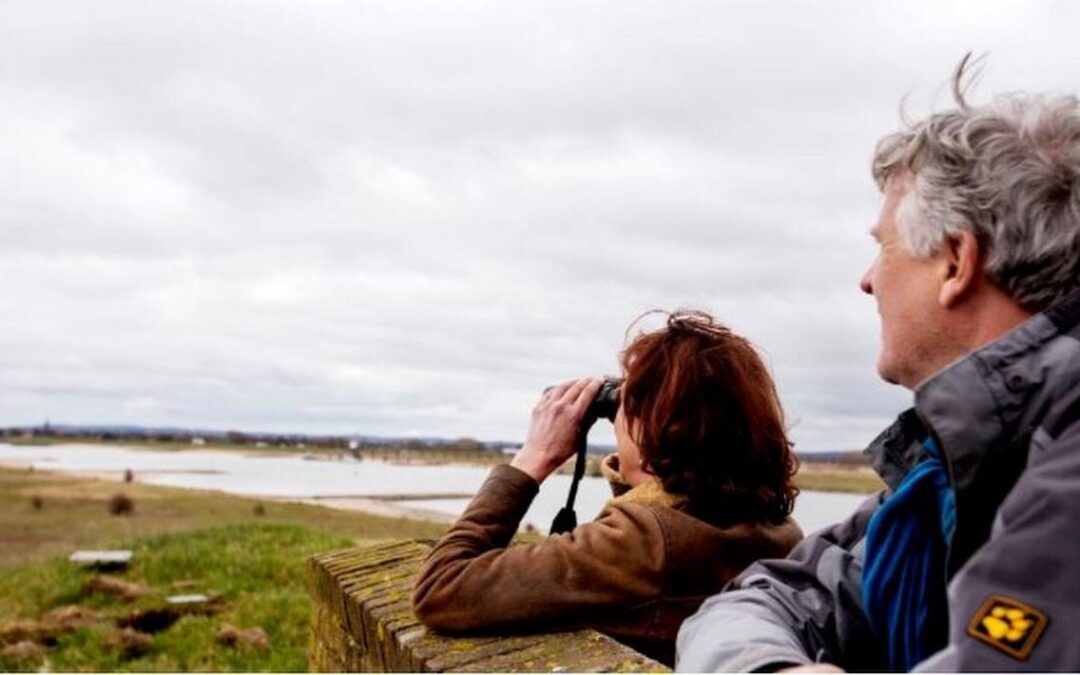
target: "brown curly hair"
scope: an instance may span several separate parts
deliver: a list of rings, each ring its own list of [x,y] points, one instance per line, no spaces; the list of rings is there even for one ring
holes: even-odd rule
[[[785,432],[782,409],[772,377],[752,345],[704,312],[679,310],[668,315],[665,328],[637,335],[622,352],[621,361],[625,376],[621,391],[623,412],[644,460],[669,493],[687,495],[692,513],[719,526],[745,522],[780,522],[791,513],[798,490],[792,480],[799,465]]]

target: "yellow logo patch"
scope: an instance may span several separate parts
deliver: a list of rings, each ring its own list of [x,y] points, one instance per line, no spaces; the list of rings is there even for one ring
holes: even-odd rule
[[[1049,622],[1045,613],[1019,601],[1001,595],[991,595],[984,602],[969,624],[967,630],[968,635],[989,645],[1017,659],[1026,660]]]

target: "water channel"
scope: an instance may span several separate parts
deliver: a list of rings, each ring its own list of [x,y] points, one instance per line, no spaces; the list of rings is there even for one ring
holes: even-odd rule
[[[438,513],[449,519],[461,513],[469,500],[462,496],[476,492],[490,469],[475,466],[402,464],[373,461],[358,461],[346,456],[336,460],[273,452],[260,453],[211,450],[154,450],[93,444],[67,444],[32,446],[0,444],[0,463],[43,470],[117,478],[130,468],[138,482],[175,487],[215,490],[233,494],[304,501],[319,500],[329,505],[346,506],[351,500],[384,498],[405,495],[425,495],[427,499],[396,499],[388,504],[407,509]],[[843,519],[864,499],[865,495],[806,491],[799,495],[794,516],[807,533]],[[522,522],[545,532],[565,500],[571,477],[557,474],[546,481]],[[606,480],[586,477],[581,483],[576,504],[579,523],[595,518],[610,495]]]

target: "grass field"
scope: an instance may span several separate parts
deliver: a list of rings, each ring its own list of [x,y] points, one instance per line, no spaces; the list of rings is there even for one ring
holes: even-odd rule
[[[305,560],[311,555],[366,541],[399,538],[436,538],[444,528],[438,525],[295,504],[263,502],[211,493],[0,469],[0,670],[123,671],[305,671],[310,605],[307,595]],[[134,563],[123,573],[113,573],[124,582],[141,585],[145,593],[128,601],[88,586],[97,573],[77,569],[65,557],[78,548],[129,548],[135,551]],[[135,637],[118,626],[140,615],[163,609],[166,595],[200,593],[216,597],[213,614],[185,614],[165,629]],[[241,629],[262,628],[270,648],[223,645],[215,636],[225,623]],[[134,500],[134,513],[123,516],[110,515],[105,507],[110,497],[121,490]],[[84,619],[64,622],[48,615],[58,609]],[[26,645],[37,642],[46,645],[35,649]]]
[[[302,505],[250,499],[216,493],[0,468],[0,671],[306,671],[310,605],[306,589],[306,559],[313,554],[370,541],[405,538],[436,539],[445,528],[438,524]],[[77,568],[66,560],[71,551],[86,548],[129,548],[135,551],[134,563],[117,577],[146,591],[131,600],[91,588],[95,573]],[[880,479],[867,468],[805,463],[796,479],[801,489],[871,492],[881,487]],[[182,615],[165,629],[135,635],[120,628],[136,615],[163,609],[166,595],[200,593],[216,597],[213,613]],[[222,644],[216,634],[226,625],[263,631],[269,647]],[[132,499],[135,511],[128,515],[110,515],[106,504],[120,491]]]
[[[829,463],[804,461],[794,479],[801,490],[832,492],[842,492],[870,494],[882,489],[885,485],[878,475],[868,466],[857,466],[853,467]]]

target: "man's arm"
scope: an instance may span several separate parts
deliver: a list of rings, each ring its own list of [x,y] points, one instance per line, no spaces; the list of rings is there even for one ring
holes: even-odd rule
[[[1076,567],[1080,559],[1080,420],[1057,433],[1055,429],[1037,431],[1032,446],[1029,465],[999,509],[989,541],[977,551],[954,578],[949,586],[950,640],[947,648],[920,664],[916,670],[943,671],[1074,671],[1080,668],[1080,645],[1075,624],[1080,616],[1080,577]],[[1076,401],[1073,419],[1080,417],[1080,401]]]
[[[884,492],[866,500],[849,520],[813,534],[795,548],[786,559],[758,561],[741,574],[722,593],[707,600],[698,612],[685,622],[678,636],[676,670],[696,672],[770,670],[825,661],[850,669],[881,668],[875,656],[870,631],[861,603],[862,538],[871,515],[882,501]]]

